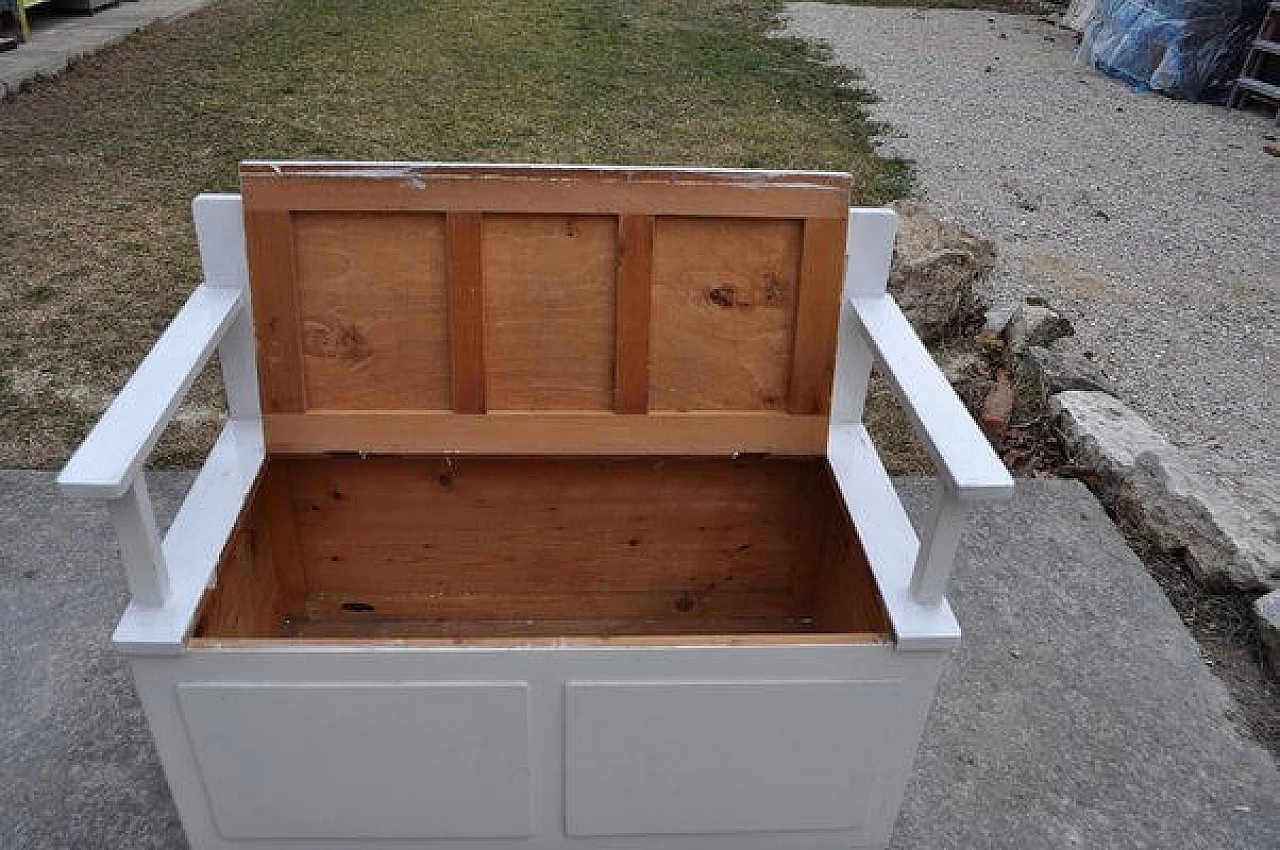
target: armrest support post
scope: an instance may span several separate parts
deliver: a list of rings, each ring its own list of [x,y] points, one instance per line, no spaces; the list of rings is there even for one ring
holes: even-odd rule
[[[967,505],[960,497],[958,492],[941,482],[923,532],[911,581],[910,592],[913,599],[923,605],[938,604],[945,596],[967,512]]]
[[[944,376],[890,295],[866,298],[856,297],[849,302],[864,338],[885,370],[889,382],[929,452],[945,485],[960,498],[967,500],[978,498],[1007,498],[1013,491],[1013,480],[994,450]]]
[[[134,604],[143,608],[162,608],[167,601],[170,591],[169,571],[164,556],[144,473],[139,471],[121,496],[107,500],[109,510],[116,532],[128,584]]]

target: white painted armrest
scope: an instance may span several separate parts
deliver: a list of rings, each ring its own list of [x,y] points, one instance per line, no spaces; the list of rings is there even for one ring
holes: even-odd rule
[[[965,518],[967,501],[977,498],[1006,498],[1013,493],[1013,479],[926,349],[891,296],[883,294],[851,296],[848,307],[864,339],[841,341],[852,352],[864,343],[883,366],[889,380],[918,433],[922,437],[938,469],[941,486],[919,542],[906,594],[917,611],[946,604],[945,596]],[[834,423],[828,452],[834,459],[841,444],[860,444],[861,425]],[[883,589],[886,579],[877,575]]]
[[[242,289],[199,285],[59,475],[58,483],[65,494],[115,499],[126,493],[188,390],[238,315],[245,309]]]
[[[219,553],[265,459],[254,353],[253,323],[247,300],[248,282],[241,198],[236,195],[204,194],[193,200],[193,214],[205,277],[60,474],[58,481],[64,493],[104,498],[115,528],[132,601],[117,637],[123,643],[174,646],[174,621],[189,623],[202,590],[213,569],[206,555]],[[219,353],[230,418],[165,538],[161,539],[145,481],[144,464],[171,417],[216,349]]]
[[[865,336],[917,431],[921,435],[949,490],[960,499],[1009,497],[1013,490],[1013,479],[890,295],[854,296],[849,302]]]

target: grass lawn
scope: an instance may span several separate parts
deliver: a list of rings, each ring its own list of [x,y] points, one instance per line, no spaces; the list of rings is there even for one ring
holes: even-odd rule
[[[813,47],[771,35],[780,4],[761,0],[224,0],[175,24],[148,31],[0,104],[0,209],[0,312],[0,467],[48,467],[60,464],[108,402],[195,284],[199,272],[188,210],[189,198],[201,190],[235,190],[235,165],[243,158],[345,158],[636,163],[840,169],[857,175],[856,201],[880,204],[905,193],[907,166],[875,155],[863,106],[869,97],[844,70],[823,65]],[[213,433],[220,401],[214,381],[205,378],[166,439],[162,463],[190,463]]]

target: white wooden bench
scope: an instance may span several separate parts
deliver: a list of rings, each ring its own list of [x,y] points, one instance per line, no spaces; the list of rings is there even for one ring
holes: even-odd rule
[[[887,209],[847,209],[848,175],[677,169],[250,162],[242,170],[246,195],[200,195],[192,205],[205,278],[58,478],[66,494],[104,499],[115,525],[132,598],[113,639],[126,654],[193,848],[397,847],[464,848],[849,848],[887,844],[939,673],[961,634],[945,596],[969,500],[1008,497],[1013,482],[886,290],[896,219]],[[166,536],[158,533],[143,465],[186,392],[217,351],[230,417]],[[880,363],[938,467],[937,496],[925,528],[917,537],[862,421],[872,363]]]

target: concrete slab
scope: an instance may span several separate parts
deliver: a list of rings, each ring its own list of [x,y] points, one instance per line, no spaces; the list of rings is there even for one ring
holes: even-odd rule
[[[1174,848],[1181,850],[1253,850],[1280,846],[1280,776],[1269,754],[1233,726],[1234,701],[1201,659],[1198,647],[1158,587],[1085,486],[1075,481],[1020,482],[1012,503],[977,510],[962,547],[950,596],[965,634],[955,664],[944,676],[892,845],[895,850],[1022,850]],[[920,482],[908,482],[909,505],[918,521],[922,506]]]
[[[42,8],[31,14],[32,40],[14,50],[0,53],[0,96],[18,91],[24,83],[38,76],[52,76],[66,69],[69,59],[89,55],[121,41],[129,35],[155,23],[169,21],[187,14],[208,4],[212,0],[140,0],[100,10],[92,15],[59,12]]]
[[[186,845],[126,668],[109,643],[109,634],[127,599],[127,589],[114,560],[116,555],[107,517],[97,504],[60,499],[48,473],[0,473],[0,686],[0,848],[51,850],[74,847],[173,850]],[[158,476],[155,496],[167,516],[173,511],[182,476]]]
[[[942,684],[892,846],[901,850],[1179,847],[1183,850],[1253,850],[1280,845],[1280,778],[1266,751],[1240,736],[1230,722],[1231,699],[1201,661],[1194,641],[1087,490],[1075,482],[1022,482],[1012,504],[980,509],[962,548],[953,597],[967,640]],[[0,472],[0,777],[0,846],[39,850],[59,848],[182,848],[184,841],[125,667],[107,643],[126,599],[105,513],[92,504],[59,499],[47,473]],[[151,476],[155,501],[167,516],[190,477],[170,472]],[[913,508],[919,508],[925,491],[920,482],[903,482]]]

